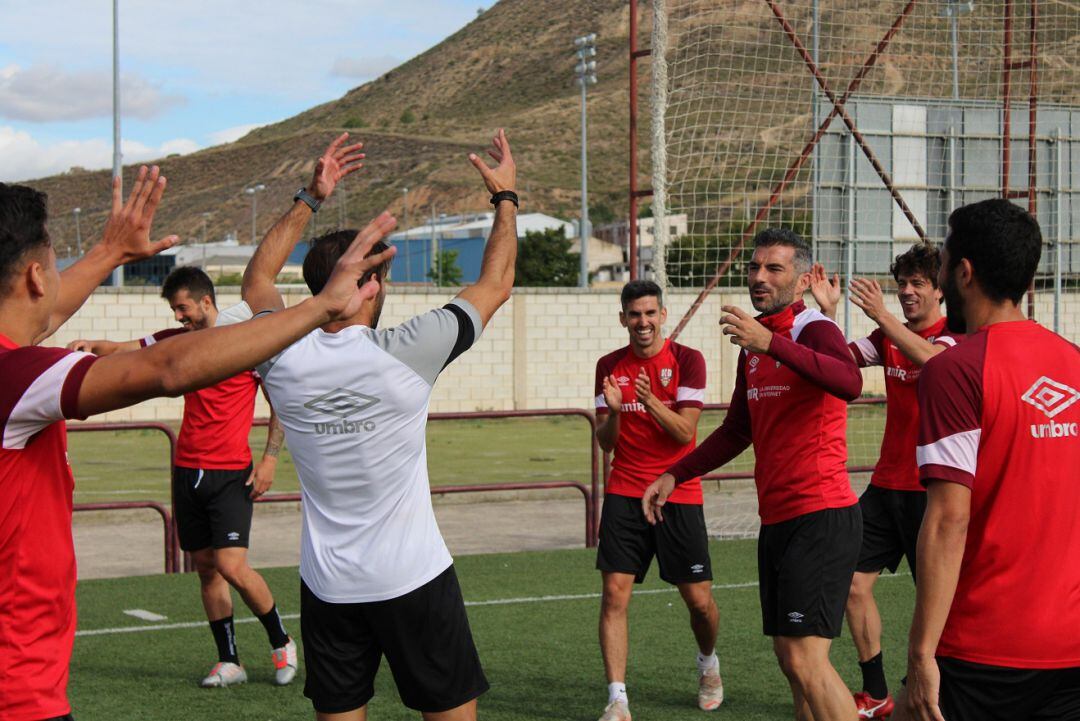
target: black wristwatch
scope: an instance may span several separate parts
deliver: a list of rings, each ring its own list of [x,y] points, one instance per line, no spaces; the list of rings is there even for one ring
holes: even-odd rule
[[[519,207],[519,199],[516,193],[511,190],[504,190],[492,195],[490,201],[493,206],[497,206],[500,201],[507,200],[511,201],[516,207]]]
[[[303,202],[311,209],[312,213],[317,213],[322,203],[308,192],[305,187],[301,187],[294,195],[294,202],[298,200]]]

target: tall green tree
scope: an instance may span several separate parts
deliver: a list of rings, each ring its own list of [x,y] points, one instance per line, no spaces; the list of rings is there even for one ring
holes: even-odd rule
[[[461,286],[463,281],[463,273],[457,261],[459,253],[457,250],[439,250],[436,259],[436,268],[428,270],[427,277],[437,286]]]
[[[519,243],[515,271],[515,285],[521,287],[572,287],[578,285],[579,269],[579,255],[570,252],[571,240],[566,238],[563,227],[527,232],[523,241]]]

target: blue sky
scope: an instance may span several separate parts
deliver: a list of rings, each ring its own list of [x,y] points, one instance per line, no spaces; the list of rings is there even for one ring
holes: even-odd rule
[[[332,100],[434,45],[475,18],[479,8],[491,6],[493,0],[310,0],[300,3],[277,0],[180,0],[120,0],[120,55],[124,162],[137,162],[173,152],[185,153],[235,139],[252,127],[283,119],[317,104]],[[112,4],[110,0],[0,0],[0,181],[23,180],[65,171],[71,167],[100,168],[112,166]]]

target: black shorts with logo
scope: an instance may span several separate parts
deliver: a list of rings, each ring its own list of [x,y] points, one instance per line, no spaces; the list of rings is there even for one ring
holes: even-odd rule
[[[919,532],[927,503],[926,491],[906,491],[887,489],[870,484],[861,496],[859,502],[863,518],[862,545],[856,570],[863,573],[878,573],[886,568],[895,573],[902,558],[906,556],[912,575],[916,574],[916,550]]]
[[[374,695],[374,680],[384,653],[404,705],[420,712],[434,713],[450,710],[477,698],[489,688],[476,650],[453,564],[433,580],[400,597],[384,601],[340,604],[321,601],[301,580],[301,624],[306,672],[305,694],[320,714],[342,713],[365,706]]]
[[[758,544],[759,587],[764,634],[770,636],[815,636],[834,639],[840,635],[847,600],[858,557],[862,535],[861,509],[855,504],[846,508],[821,510],[761,527]]]
[[[951,658],[937,658],[941,679],[939,706],[946,721],[1080,721],[1080,668],[1042,670],[1006,668],[973,663]]]
[[[181,549],[189,552],[207,548],[248,547],[253,509],[253,502],[250,496],[250,487],[245,485],[250,477],[252,468],[250,464],[243,470],[202,470],[176,466],[173,470],[173,505]]]
[[[712,580],[707,532],[702,505],[667,503],[663,506],[663,521],[653,526],[646,521],[641,505],[641,499],[607,493],[603,503],[596,566],[599,571],[632,574],[638,584],[644,580],[654,555],[657,559],[662,580],[672,584],[692,583]]]

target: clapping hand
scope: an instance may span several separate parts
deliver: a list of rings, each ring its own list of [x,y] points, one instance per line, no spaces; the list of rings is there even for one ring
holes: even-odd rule
[[[823,265],[819,263],[814,263],[811,269],[811,279],[810,290],[815,300],[824,314],[834,318],[836,309],[841,299],[841,288],[838,274],[834,274],[830,280]]]
[[[622,393],[620,388],[614,375],[610,375],[603,378],[603,395],[609,411],[614,414],[618,414],[621,410],[622,406]]]
[[[749,314],[735,306],[723,306],[722,310],[726,313],[720,320],[723,334],[731,336],[731,342],[750,352],[757,353],[767,353],[772,341],[772,332]]]

